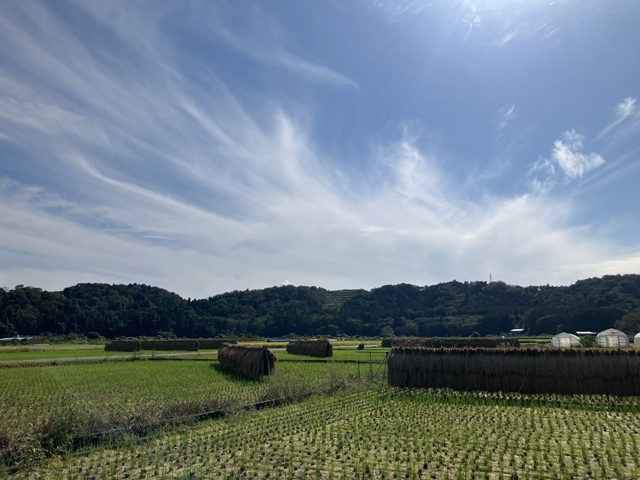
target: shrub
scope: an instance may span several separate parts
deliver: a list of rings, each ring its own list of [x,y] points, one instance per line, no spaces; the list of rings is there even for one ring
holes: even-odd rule
[[[596,346],[596,340],[595,336],[586,336],[580,339],[580,345],[585,348],[594,347]]]

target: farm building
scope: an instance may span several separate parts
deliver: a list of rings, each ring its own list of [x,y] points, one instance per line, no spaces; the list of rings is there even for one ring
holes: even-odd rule
[[[629,347],[629,342],[628,338],[626,334],[618,330],[611,328],[601,332],[596,336],[596,340],[599,347],[614,348],[624,348]]]
[[[634,344],[640,344],[640,333],[639,333],[634,336],[634,341],[633,339]]]
[[[277,358],[265,345],[233,345],[224,343],[218,350],[218,360],[222,366],[232,369],[237,373],[244,376],[257,379],[265,375],[271,375],[274,371]]]
[[[554,347],[565,348],[569,348],[580,347],[580,339],[575,335],[563,332],[551,338],[551,345]]]

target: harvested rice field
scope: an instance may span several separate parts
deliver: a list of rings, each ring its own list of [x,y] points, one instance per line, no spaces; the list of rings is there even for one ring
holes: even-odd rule
[[[278,352],[275,374],[257,380],[245,379],[220,366],[217,360],[202,357],[138,360],[0,368],[0,452],[0,478],[92,479],[199,478],[317,479],[562,478],[640,478],[640,397],[626,396],[458,392],[446,389],[407,389],[387,386],[383,368],[373,382],[370,376],[379,365],[349,363],[352,359],[369,360],[369,352],[335,350],[337,359],[322,361],[307,356]],[[381,360],[388,350],[375,349],[373,359]]]
[[[313,393],[334,389],[357,377],[358,370],[355,364],[335,364],[282,362],[271,377],[260,381],[241,378],[224,369],[215,361],[182,360],[145,360],[0,368],[0,451],[17,442],[20,438],[41,436],[43,428],[50,429],[52,422],[71,422],[76,434],[89,435],[116,428],[140,428],[160,422],[223,409],[234,409],[250,404],[281,398],[299,398]]]
[[[531,397],[495,395],[488,396],[424,390],[408,392],[379,388],[375,390],[345,392],[280,407],[246,411],[232,416],[171,429],[135,442],[131,436],[113,445],[94,447],[78,455],[55,458],[38,467],[23,471],[12,478],[119,478],[322,479],[563,478],[640,478],[640,418],[636,401],[628,398],[614,403],[608,397]]]

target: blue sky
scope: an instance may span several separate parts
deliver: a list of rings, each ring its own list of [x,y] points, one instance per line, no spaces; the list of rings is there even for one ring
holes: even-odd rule
[[[0,286],[30,285],[57,290],[80,282],[143,283],[167,288],[186,297],[199,298],[231,290],[287,284],[342,288],[367,288],[402,282],[424,285],[453,280],[500,280],[517,285],[568,284],[585,277],[640,272],[640,232],[638,182],[640,175],[640,30],[636,27],[640,6],[634,1],[550,0],[261,2],[239,1],[8,1],[0,2]]]

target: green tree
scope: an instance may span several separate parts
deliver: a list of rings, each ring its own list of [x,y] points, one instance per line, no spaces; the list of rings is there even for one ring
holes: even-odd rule
[[[623,316],[620,320],[615,323],[615,328],[616,328],[628,334],[633,335],[640,332],[640,312],[634,311]]]
[[[385,338],[389,338],[394,336],[394,331],[392,327],[388,325],[384,327],[383,327],[380,332],[380,336]]]

